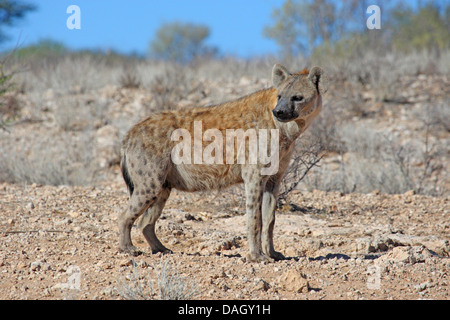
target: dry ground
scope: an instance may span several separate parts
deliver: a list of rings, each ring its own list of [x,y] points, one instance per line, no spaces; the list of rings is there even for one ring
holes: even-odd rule
[[[177,280],[196,287],[194,299],[450,299],[449,197],[436,198],[416,195],[409,193],[400,195],[327,193],[320,191],[296,193],[290,199],[291,205],[285,206],[278,212],[275,233],[276,249],[281,250],[289,259],[266,264],[246,262],[247,246],[243,200],[239,190],[234,189],[218,193],[201,194],[173,193],[157,226],[160,239],[175,252],[165,256],[151,254],[140,232],[133,230],[133,242],[144,251],[142,255],[133,258],[118,252],[117,214],[126,207],[127,196],[125,187],[117,174],[116,181],[100,187],[82,187],[0,184],[0,209],[2,216],[0,227],[0,299],[123,299],[124,288],[135,285],[136,280],[132,273],[153,283],[153,292],[148,291],[148,298],[159,299],[158,282],[164,265],[178,274]]]

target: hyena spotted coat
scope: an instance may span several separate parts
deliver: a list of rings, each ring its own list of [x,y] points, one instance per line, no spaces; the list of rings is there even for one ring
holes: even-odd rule
[[[272,79],[273,87],[262,90],[233,101],[210,107],[202,107],[157,113],[140,122],[130,129],[124,138],[121,150],[121,166],[124,179],[128,187],[130,196],[128,207],[119,217],[119,250],[133,254],[137,253],[131,242],[131,228],[136,219],[141,216],[139,226],[153,253],[170,251],[160,242],[155,233],[155,225],[173,188],[190,192],[224,188],[239,183],[244,183],[246,200],[247,230],[249,253],[247,258],[251,261],[276,260],[283,259],[284,255],[274,250],[273,233],[278,192],[281,180],[289,164],[295,141],[307,128],[320,111],[322,104],[322,96],[326,91],[327,80],[320,66],[292,74],[283,66],[276,64],[272,71]],[[226,129],[269,129],[278,129],[279,139],[279,162],[278,171],[272,175],[261,175],[261,163],[201,164],[175,164],[170,155],[176,142],[171,139],[172,133],[177,129],[187,129],[194,137],[194,121],[201,121],[203,130],[215,128],[225,133]]]

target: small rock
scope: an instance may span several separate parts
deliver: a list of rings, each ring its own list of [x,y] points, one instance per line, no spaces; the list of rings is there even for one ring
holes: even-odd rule
[[[55,221],[54,224],[56,226],[61,226],[63,225],[72,223],[72,220],[68,218],[66,218],[64,219],[59,221]]]
[[[46,297],[48,297],[52,295],[52,291],[51,288],[45,288],[43,291],[43,295]]]
[[[113,296],[115,293],[115,289],[112,287],[107,287],[103,289],[102,289],[100,293],[102,294],[100,295],[107,296]]]
[[[230,290],[230,287],[224,283],[223,282],[220,286],[221,289],[226,292],[226,291]]]
[[[107,261],[106,262],[101,260],[99,261],[98,261],[96,265],[102,268],[103,269],[113,269],[113,264],[111,262]]]
[[[416,194],[415,190],[410,190],[408,191],[407,191],[403,194],[406,196],[411,196]]]
[[[34,261],[36,262],[32,262],[30,266],[30,270],[33,271],[39,271],[41,267],[41,262],[39,261]]]
[[[47,271],[51,270],[51,266],[44,260],[45,261],[37,260],[39,261],[32,262],[30,266],[30,270],[33,271]]]
[[[35,206],[33,202],[31,201],[26,205],[26,209],[29,211],[30,211],[36,208],[35,207]]]
[[[300,272],[299,270],[291,269],[281,275],[278,280],[278,284],[283,290],[295,292],[300,293],[307,293],[310,287],[305,275]]]
[[[287,257],[294,257],[298,256],[298,252],[295,248],[291,247],[289,247],[285,249],[285,252],[284,252]]]
[[[43,263],[41,263],[41,270],[45,271],[49,271],[52,270],[50,264],[49,264],[45,262]]]
[[[72,218],[78,218],[80,215],[80,213],[75,211],[71,211],[67,214]]]
[[[413,264],[416,263],[425,262],[426,259],[431,257],[432,253],[428,249],[423,246],[409,246],[405,247],[396,247],[390,252],[384,255],[376,260],[381,262],[385,261],[389,261],[397,263],[409,263]]]
[[[119,262],[119,266],[129,266],[136,265],[135,261],[133,259],[125,258],[127,259],[123,259]]]
[[[146,261],[142,260],[140,262],[139,260],[136,264],[140,267],[143,268],[151,268],[150,263],[149,265]]]
[[[266,291],[270,289],[270,287],[269,283],[262,279],[259,279],[259,282],[258,280],[255,286],[255,289],[258,290]]]
[[[426,247],[433,251],[440,256],[445,257],[449,257],[450,255],[450,242],[447,240],[436,240],[434,241],[430,241],[425,243]]]
[[[233,237],[233,238],[226,240],[223,242],[217,247],[216,248],[217,251],[227,250],[231,250],[235,248],[239,248],[240,246],[238,241],[240,240],[240,237]]]
[[[418,293],[419,292],[422,291],[428,288],[430,288],[434,286],[433,284],[429,282],[424,282],[426,283],[422,283],[414,286],[414,287]]]
[[[194,216],[189,213],[186,213],[185,215],[185,219],[188,221],[198,221]]]

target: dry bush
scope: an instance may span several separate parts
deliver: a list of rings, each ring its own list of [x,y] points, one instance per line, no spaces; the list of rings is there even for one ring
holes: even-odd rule
[[[192,280],[182,276],[171,264],[168,259],[164,260],[161,260],[160,267],[160,271],[158,275],[158,288],[161,300],[184,300],[195,299],[199,292],[196,284]]]
[[[312,174],[306,177],[305,184],[310,188],[319,189],[327,191],[354,192],[368,193],[376,189],[384,193],[397,194],[412,190],[419,194],[438,195],[444,193],[441,178],[443,168],[442,159],[445,155],[445,149],[442,143],[430,136],[430,123],[424,122],[421,130],[418,135],[407,141],[403,141],[398,137],[382,132],[378,132],[371,128],[360,125],[348,124],[339,128],[339,138],[345,150],[334,157],[335,162],[324,164],[319,168],[313,170]]]
[[[180,274],[172,265],[169,260],[161,258],[159,266],[159,272],[157,275],[158,291],[160,300],[189,300],[194,299],[198,296],[199,290],[197,286],[192,280],[182,276]],[[157,298],[151,278],[141,274],[137,269],[137,265],[133,259],[132,261],[132,273],[128,276],[128,280],[122,280],[118,281],[118,292],[124,299],[131,300],[153,300]]]
[[[244,77],[250,77],[256,79],[265,79],[270,78],[270,73],[273,66],[276,62],[280,62],[276,58],[272,57],[256,58],[248,60],[249,59],[241,59],[229,57],[227,57],[220,59],[199,59],[194,61],[191,65],[192,70],[194,70],[199,77],[210,81],[231,82],[235,82]]]
[[[174,64],[167,66],[162,74],[155,76],[155,77],[150,86],[150,90],[153,100],[153,106],[157,111],[170,110],[174,110],[180,108],[180,102],[185,99],[194,104],[199,102],[204,97],[203,90],[203,84],[193,72],[189,68]]]
[[[449,109],[450,102],[450,98],[447,98],[446,100],[427,105],[416,116],[422,119],[423,125],[424,125],[434,132],[434,134],[438,134],[437,130],[442,130],[446,132],[450,132],[450,107]]]
[[[357,115],[364,115],[367,103],[360,93],[365,92],[373,95],[373,102],[384,102],[401,104],[409,102],[404,90],[407,85],[402,80],[408,77],[415,78],[418,74],[437,75],[450,75],[450,49],[442,52],[425,51],[416,51],[408,54],[404,54],[393,51],[379,52],[371,47],[366,50],[355,52],[349,56],[339,57],[329,57],[318,59],[312,56],[310,64],[322,65],[329,75],[330,81],[330,88],[328,95],[333,97],[333,104],[345,104],[345,109],[350,110]]]
[[[282,203],[287,201],[289,195],[293,190],[297,189],[310,170],[319,165],[319,163],[325,155],[325,149],[320,140],[314,138],[310,135],[306,135],[297,140],[289,168],[286,172],[280,187],[279,199]]]
[[[102,177],[96,176],[96,165],[94,161],[94,142],[93,137],[85,134],[76,135],[68,134],[63,132],[55,136],[50,135],[46,136],[41,135],[30,144],[26,139],[18,140],[14,147],[10,147],[3,144],[0,145],[0,181],[5,181],[13,183],[36,183],[46,185],[86,185],[92,183]]]
[[[17,101],[16,94],[17,96],[17,91],[15,88],[16,84],[14,82],[12,78],[18,71],[8,70],[6,72],[4,66],[5,60],[0,61],[0,130],[5,130],[8,125],[16,115],[20,112],[20,107]]]
[[[14,119],[19,115],[21,108],[17,98],[17,92],[10,92],[0,96],[0,130],[7,130],[7,126],[11,124]]]
[[[330,87],[324,101],[324,107],[320,115],[313,123],[309,131],[319,141],[328,144],[326,148],[329,153],[321,162],[321,166],[313,169],[305,178],[302,187],[329,191],[354,192],[370,192],[376,189],[386,193],[401,193],[409,190],[428,195],[438,195],[447,193],[445,172],[449,127],[448,100],[445,96],[445,85],[442,84],[444,101],[433,101],[438,93],[422,89],[423,84],[429,86],[430,77],[418,76],[422,74],[435,75],[445,75],[450,73],[450,65],[448,60],[449,50],[438,53],[429,51],[415,52],[405,55],[394,52],[377,53],[372,50],[366,50],[352,57],[333,59],[323,62],[330,78]],[[391,134],[388,122],[383,117],[395,117],[398,113],[409,122],[407,133]],[[374,118],[383,119],[384,124],[374,126],[358,121],[365,118]],[[426,104],[416,103],[418,97]]]
[[[142,85],[142,83],[139,76],[134,68],[126,67],[125,67],[119,79],[120,86],[123,88],[134,89],[140,88]]]
[[[105,124],[108,120],[105,114],[106,112],[108,102],[100,99],[93,99],[92,96],[76,94],[77,95],[69,94],[57,98],[52,111],[53,111],[55,122],[61,128],[66,131],[91,131]]]
[[[133,258],[131,263],[132,267],[132,272],[124,279],[118,280],[118,285],[117,287],[119,295],[123,298],[127,300],[151,300],[155,299],[155,294],[152,283],[151,278],[143,275],[138,269],[138,267]]]
[[[52,59],[42,59],[37,61],[33,61],[26,67],[29,71],[23,74],[19,75],[18,80],[24,84],[28,91],[37,91],[42,93],[50,89],[59,94],[92,92],[97,89],[102,88],[117,79],[122,70],[122,66],[109,66],[105,57],[86,54],[73,55],[66,55]]]

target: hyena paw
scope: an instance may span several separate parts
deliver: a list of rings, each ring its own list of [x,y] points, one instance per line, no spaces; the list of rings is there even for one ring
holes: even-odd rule
[[[156,254],[160,252],[162,253],[160,254],[173,254],[173,251],[169,249],[164,247],[165,248],[161,248],[151,249],[152,254]]]
[[[273,251],[270,255],[270,257],[274,259],[276,261],[281,260],[285,260],[286,258],[281,252]]]
[[[133,256],[138,256],[142,254],[142,251],[141,251],[134,246],[130,245],[132,246],[128,246],[121,248],[123,247],[119,247],[119,251],[126,254]]]
[[[264,254],[260,253],[261,254],[248,254],[246,260],[249,262],[273,262],[273,259],[270,257]]]

